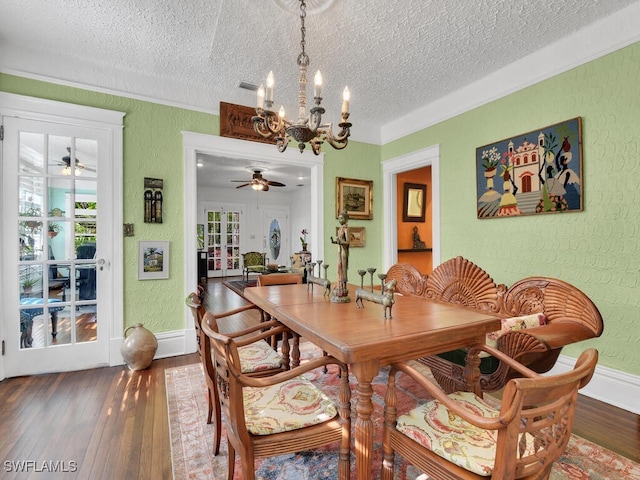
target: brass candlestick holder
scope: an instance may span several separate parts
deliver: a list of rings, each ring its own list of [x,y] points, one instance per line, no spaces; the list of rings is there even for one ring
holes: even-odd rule
[[[370,273],[371,279],[371,290],[373,293],[373,275],[376,271],[378,269],[371,267],[366,270]]]

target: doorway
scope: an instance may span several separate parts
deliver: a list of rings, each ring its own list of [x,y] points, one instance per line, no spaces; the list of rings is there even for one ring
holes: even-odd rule
[[[324,234],[324,222],[323,174],[324,154],[316,155],[309,151],[301,153],[293,148],[280,154],[274,145],[183,131],[184,159],[184,194],[185,282],[185,296],[197,289],[197,235],[197,213],[198,209],[197,186],[197,155],[201,153],[228,158],[235,158],[248,164],[263,164],[300,166],[310,170],[311,209],[308,224],[310,231],[309,239],[313,255],[317,258],[322,253]],[[186,331],[194,330],[193,317],[185,310]],[[195,336],[187,335],[187,351],[196,351]]]
[[[116,304],[122,305],[121,290],[114,289],[114,274],[121,274],[121,268],[113,266],[122,262],[114,258],[118,235],[114,233],[115,211],[122,201],[116,183],[115,164],[121,165],[121,134],[123,114],[41,100],[26,99],[18,96],[0,97],[4,139],[2,146],[3,219],[2,252],[3,311],[2,336],[6,354],[0,362],[0,378],[89,368],[110,365],[109,345],[114,329]],[[33,107],[34,103],[43,109],[36,114],[31,110],[15,110],[4,108],[8,104]],[[96,118],[106,118],[118,123],[100,124]],[[65,111],[74,112],[76,116],[62,117]],[[98,208],[107,204],[111,208]]]
[[[433,268],[439,265],[441,257],[440,218],[439,173],[439,144],[382,162],[383,174],[383,211],[384,225],[397,225],[397,174],[424,167],[431,166],[432,202],[432,264]],[[384,269],[387,270],[398,261],[398,241],[396,228],[385,228],[383,233],[384,237]]]

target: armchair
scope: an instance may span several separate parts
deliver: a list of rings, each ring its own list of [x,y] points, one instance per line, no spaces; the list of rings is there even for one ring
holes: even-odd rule
[[[470,355],[482,350],[495,356],[525,377],[509,380],[503,393],[501,405],[496,408],[486,401],[470,392],[458,392],[448,395],[407,363],[392,364],[385,401],[385,420],[383,438],[383,457],[382,480],[393,480],[394,452],[400,455],[432,477],[440,480],[463,479],[548,479],[553,464],[563,453],[570,438],[578,393],[592,378],[599,353],[594,349],[588,349],[580,355],[573,370],[559,375],[544,377],[523,366],[503,353],[490,347],[480,345],[470,349]],[[417,407],[407,414],[398,416],[395,387],[396,375],[400,371],[410,376],[435,399]]]
[[[293,369],[267,377],[255,378],[242,373],[238,347],[244,343],[269,334],[264,332],[242,342],[217,333],[216,319],[207,312],[202,325],[207,343],[211,342],[213,353],[213,366],[215,377],[215,384],[222,409],[227,435],[229,455],[228,480],[234,477],[236,451],[240,455],[243,480],[255,480],[255,458],[266,457],[291,453],[339,442],[339,478],[349,478],[350,466],[350,394],[347,366],[328,356],[315,359]],[[329,364],[338,364],[342,372],[337,405],[325,394],[301,374]],[[273,330],[285,329],[274,325]]]
[[[221,433],[221,412],[219,398],[214,382],[215,377],[211,357],[210,342],[202,330],[203,319],[208,315],[216,329],[218,319],[234,315],[257,307],[251,304],[217,315],[207,313],[201,303],[200,295],[192,293],[184,300],[192,313],[197,334],[198,352],[203,365],[203,371],[208,392],[207,397],[208,405],[207,424],[213,423],[215,428],[213,445],[214,456],[219,453]],[[272,332],[252,342],[242,342],[238,349],[241,367],[243,373],[250,376],[266,376],[283,371],[287,368],[289,361],[282,358],[290,354],[283,341],[283,356],[279,355],[264,339],[270,335],[281,333],[282,328],[273,328],[280,325],[274,321],[261,324],[228,335],[234,338],[260,331]]]
[[[243,260],[243,280],[248,281],[249,273],[261,273],[265,271],[266,267],[266,253],[252,251],[242,254]]]

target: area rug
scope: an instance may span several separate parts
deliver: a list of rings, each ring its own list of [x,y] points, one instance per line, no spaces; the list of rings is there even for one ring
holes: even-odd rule
[[[173,480],[194,479],[223,480],[227,478],[227,451],[224,428],[219,456],[213,457],[212,452],[213,426],[206,424],[207,405],[205,385],[201,363],[168,369],[165,374],[172,454]],[[555,480],[619,480],[640,477],[640,465],[573,434],[565,455],[555,464],[550,479]],[[259,459],[256,463],[256,480],[300,480],[337,479],[337,445],[321,449],[265,459]],[[381,451],[382,409],[387,380],[386,369],[373,382],[374,413],[372,418],[375,426],[374,453],[373,463],[376,469],[381,465]],[[426,476],[414,467],[397,460],[394,480],[426,480]],[[323,374],[320,368],[317,372],[309,374],[311,379],[330,391],[338,386],[337,369],[330,367],[329,373]],[[399,403],[417,402],[415,385],[409,380],[398,377]],[[234,479],[241,480],[241,467],[237,458]],[[320,350],[312,351],[302,349],[302,356],[321,354]],[[352,479],[356,478],[355,459],[352,453]],[[350,378],[353,390],[355,385],[355,378]],[[352,398],[352,410],[356,399],[355,393]]]
[[[227,281],[221,282],[226,286],[239,295],[243,296],[244,288],[248,287],[252,287],[257,285],[257,280],[250,280],[246,281],[240,280],[234,280],[232,281]]]

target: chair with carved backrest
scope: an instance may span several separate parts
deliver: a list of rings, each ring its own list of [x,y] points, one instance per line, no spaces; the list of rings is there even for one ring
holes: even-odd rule
[[[204,349],[212,348],[212,368],[227,434],[229,457],[228,480],[233,479],[236,451],[241,459],[243,479],[251,480],[255,478],[255,458],[276,456],[315,448],[339,442],[339,478],[350,478],[350,394],[347,366],[328,356],[313,359],[295,368],[267,377],[255,378],[242,373],[239,347],[245,342],[253,342],[278,332],[286,333],[286,328],[276,323],[266,332],[257,333],[241,341],[217,333],[216,317],[209,312],[203,318],[202,329],[207,334],[203,337]],[[301,374],[330,364],[337,364],[342,374],[336,403]]]
[[[255,251],[250,251],[252,252],[242,253],[243,261],[243,280],[248,281],[249,277],[249,273],[263,273],[266,269],[266,253],[259,252]]]
[[[405,279],[407,294],[417,295],[437,301],[451,303],[499,316],[503,321],[502,329],[487,336],[489,344],[538,373],[547,372],[554,366],[563,347],[569,344],[600,336],[603,330],[603,321],[598,309],[586,295],[575,287],[561,280],[547,277],[528,277],[517,282],[508,288],[504,285],[497,285],[487,273],[472,262],[460,256],[441,263],[426,280],[414,268],[406,264],[401,268],[395,268],[395,276]],[[423,358],[419,360],[430,367],[434,377],[446,392],[461,391],[465,386],[464,371],[466,352],[462,349]],[[489,354],[483,354],[481,360],[481,385],[484,391],[500,390],[516,373],[505,364]]]
[[[193,315],[197,337],[198,349],[203,366],[204,374],[208,392],[207,398],[208,404],[207,424],[213,423],[215,428],[213,446],[214,456],[219,453],[221,433],[221,414],[219,398],[214,383],[213,367],[211,363],[211,354],[205,354],[209,351],[205,344],[202,323],[206,311],[202,304],[201,296],[196,293],[191,293],[185,300]],[[250,376],[260,377],[272,375],[288,369],[289,363],[289,344],[285,332],[283,344],[282,355],[278,354],[267,341],[259,338],[259,341],[242,343],[238,349],[243,373]],[[237,338],[260,331],[268,331],[275,326],[281,326],[277,322],[271,321],[228,334],[231,338]],[[254,304],[249,304],[218,315],[208,314],[217,320],[239,314],[257,308]],[[272,335],[283,335],[282,329],[280,327],[277,331],[273,331]],[[299,351],[294,353],[299,357]],[[295,346],[297,351],[297,342]]]
[[[598,356],[597,349],[588,349],[580,355],[573,370],[562,374],[544,377],[523,366],[503,353],[485,345],[472,347],[471,355],[481,350],[491,353],[526,378],[514,378],[507,383],[499,407],[469,392],[457,392],[447,395],[438,386],[408,363],[392,364],[385,401],[385,420],[383,438],[383,455],[382,480],[392,480],[394,475],[394,454],[398,454],[423,471],[431,478],[442,480],[518,479],[537,480],[548,479],[553,463],[563,454],[570,437],[579,389],[589,382],[594,372]],[[435,399],[413,408],[410,412],[399,415],[396,394],[396,375],[399,371],[407,374]]]

